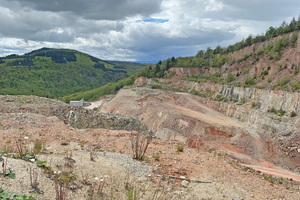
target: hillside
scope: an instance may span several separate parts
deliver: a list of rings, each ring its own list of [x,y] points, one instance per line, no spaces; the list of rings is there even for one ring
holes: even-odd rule
[[[238,50],[231,52],[213,54],[212,52],[207,54],[208,50],[203,54],[197,54],[196,56],[188,57],[171,58],[152,66],[148,66],[140,71],[138,76],[144,76],[150,78],[172,78],[178,70],[183,73],[181,79],[205,83],[203,82],[218,83],[225,85],[230,85],[252,87],[272,89],[277,89],[289,91],[296,91],[300,89],[299,83],[300,79],[299,71],[300,69],[300,53],[299,32],[295,31],[272,38],[262,42],[256,43]]]
[[[290,24],[283,22],[281,26],[276,28],[270,26],[265,34],[254,36],[250,35],[241,41],[227,47],[221,47],[219,44],[214,50],[209,47],[205,50],[199,50],[195,56],[183,57],[172,57],[153,65],[149,65],[141,69],[135,76],[115,84],[106,86],[82,93],[77,93],[60,98],[65,102],[75,99],[85,98],[87,100],[93,100],[101,96],[112,93],[127,85],[132,85],[134,80],[138,77],[159,78],[171,79],[179,70],[182,74],[172,81],[173,84],[180,79],[185,80],[194,81],[200,83],[219,83],[223,85],[231,85],[291,91],[296,91],[300,90],[300,76],[298,75],[300,70],[300,58],[298,53],[300,52],[299,37],[300,22],[293,19]]]
[[[130,76],[137,72],[141,68],[146,66],[138,63],[131,63],[112,61],[108,62],[74,50],[42,48],[23,55],[11,55],[0,58],[0,94],[6,94],[15,95],[19,94],[44,96],[46,97],[55,98],[83,91],[92,90],[108,83],[115,82]]]

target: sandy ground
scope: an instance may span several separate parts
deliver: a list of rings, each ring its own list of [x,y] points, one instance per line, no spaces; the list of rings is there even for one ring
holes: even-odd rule
[[[139,192],[139,199],[153,199],[153,195],[164,193],[165,197],[160,199],[231,199],[235,198],[252,199],[300,199],[299,186],[294,182],[283,178],[283,183],[270,182],[270,180],[264,179],[264,173],[245,168],[224,151],[218,151],[208,146],[204,146],[199,149],[192,149],[185,146],[183,152],[178,152],[177,147],[180,141],[153,140],[146,153],[147,159],[143,162],[131,162],[132,151],[129,136],[131,132],[123,131],[113,131],[101,129],[74,130],[61,122],[55,117],[46,117],[35,114],[22,114],[22,117],[17,114],[6,114],[0,117],[0,134],[3,148],[17,152],[13,138],[19,135],[29,151],[34,151],[34,142],[38,140],[45,141],[47,146],[43,149],[43,154],[39,155],[39,159],[47,161],[47,166],[51,166],[53,171],[61,171],[73,177],[68,186],[74,190],[68,190],[68,199],[88,199],[87,190],[91,189],[90,184],[99,184],[101,179],[107,179],[107,183],[103,189],[106,199],[113,197],[120,199],[127,199],[125,186],[129,179],[130,184],[135,186]],[[8,166],[16,172],[16,179],[0,178],[1,184],[5,191],[13,191],[17,193],[27,193],[31,189],[28,169],[31,164],[38,172],[38,187],[45,192],[38,195],[38,199],[55,199],[55,185],[52,177],[32,163],[17,159],[8,159]],[[102,149],[108,153],[99,153],[96,162],[91,162],[88,151],[91,147]],[[190,182],[186,188],[181,186],[181,179],[169,177],[178,177],[183,176],[189,179],[207,181],[212,183],[200,183]],[[71,158],[75,160],[72,173],[66,163],[64,152],[74,150]],[[155,161],[152,155],[158,155],[159,160]],[[150,171],[144,170],[145,166],[150,166]],[[138,176],[134,172],[140,172]],[[292,180],[297,180],[295,176]]]
[[[107,97],[109,98],[103,98],[97,101],[91,102],[89,103],[92,104],[83,108],[90,109],[91,109],[91,110],[95,108],[100,108],[103,104],[105,101],[109,101],[112,97]]]
[[[255,160],[249,156],[244,154],[244,150],[236,147],[219,135],[215,135],[210,141],[204,143],[197,149],[189,148],[185,145],[182,153],[177,151],[178,145],[184,145],[182,141],[172,139],[168,140],[157,139],[152,141],[147,150],[145,160],[141,162],[133,160],[130,138],[131,132],[119,130],[91,129],[78,130],[66,125],[56,117],[46,117],[40,114],[24,113],[0,113],[0,145],[1,149],[11,153],[17,153],[16,140],[22,142],[24,151],[38,154],[40,160],[47,161],[47,166],[51,167],[50,171],[39,168],[33,163],[24,160],[8,158],[7,167],[12,169],[16,174],[16,178],[0,177],[0,184],[5,191],[13,191],[19,194],[24,194],[32,190],[30,183],[30,167],[34,168],[38,175],[38,186],[45,194],[38,194],[38,199],[55,199],[55,177],[52,173],[60,171],[68,180],[68,199],[91,199],[87,192],[92,189],[95,184],[100,185],[105,182],[103,186],[102,195],[104,199],[128,199],[128,191],[133,188],[138,194],[138,199],[292,199],[300,199],[299,180],[299,174],[284,171],[270,163]],[[153,112],[153,107],[160,110],[149,117],[153,121],[164,119],[163,113],[168,110],[171,117],[174,112],[180,121],[176,124],[184,124],[179,130],[188,129],[189,125],[185,126],[183,121],[193,117],[198,119],[201,123],[205,122],[220,126],[240,128],[241,124],[237,121],[223,116],[197,102],[189,95],[183,95],[184,98],[172,99],[172,96],[161,97],[156,95],[148,96],[144,95],[143,98],[148,98],[150,101],[132,99],[129,93],[126,93],[127,97],[121,102],[115,102],[114,112],[121,111],[128,102],[132,109],[141,112],[141,116],[146,117],[149,111]],[[190,181],[186,188],[182,186],[182,175],[188,180],[206,181],[210,183],[199,183]],[[104,152],[97,153],[98,157],[94,163],[90,159],[90,149]],[[71,168],[65,155],[71,151],[74,162]],[[172,102],[171,106],[157,104],[167,99]],[[42,149],[35,148],[38,141],[42,142]],[[272,174],[283,178],[270,177],[265,174]],[[246,161],[252,165],[246,166],[240,165]],[[212,120],[216,114],[217,120]],[[202,116],[196,113],[201,112]],[[156,124],[156,128],[161,128]]]
[[[101,107],[101,106],[105,100],[98,100],[100,101],[92,102],[90,103],[92,104],[86,107],[83,108],[90,109],[92,110],[92,109]]]

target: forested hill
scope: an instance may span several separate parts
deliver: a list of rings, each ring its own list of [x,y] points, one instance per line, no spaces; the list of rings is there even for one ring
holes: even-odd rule
[[[15,54],[4,57],[0,57],[0,94],[21,95],[19,94],[30,95],[44,96],[46,97],[55,98],[83,91],[91,90],[112,82],[117,82],[117,81],[128,77],[134,74],[145,65],[137,63],[132,63],[112,61],[105,61],[83,53],[74,50],[42,48],[23,55],[15,55]]]
[[[127,85],[132,85],[137,77],[160,78],[171,79],[175,76],[174,81],[182,79],[197,82],[208,82],[239,86],[286,90],[287,91],[300,91],[300,42],[298,38],[300,38],[300,16],[297,21],[294,17],[289,24],[284,22],[278,27],[269,27],[265,34],[254,36],[250,35],[245,39],[227,47],[218,46],[214,49],[207,47],[207,50],[199,50],[195,56],[181,57],[173,57],[145,67],[133,76],[119,81],[113,84],[109,84],[89,91],[81,92],[66,96],[60,99],[66,102],[83,98],[86,100],[94,100],[101,96],[112,93]],[[164,83],[171,82],[170,80]]]

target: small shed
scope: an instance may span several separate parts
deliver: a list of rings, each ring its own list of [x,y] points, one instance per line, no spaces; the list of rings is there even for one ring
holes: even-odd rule
[[[84,102],[84,99],[79,100],[81,101],[70,101],[70,105],[73,106],[83,106]]]

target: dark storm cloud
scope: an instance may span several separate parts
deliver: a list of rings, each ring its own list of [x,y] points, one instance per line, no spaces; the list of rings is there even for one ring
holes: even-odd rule
[[[70,12],[78,16],[80,16],[86,19],[101,20],[115,20],[122,19],[139,14],[143,16],[148,16],[152,14],[160,11],[160,5],[163,0],[153,0],[149,1],[135,0],[54,0],[50,1],[40,0],[8,0],[11,1],[15,1],[19,2],[23,6],[25,6],[35,10],[41,11],[60,12]]]

